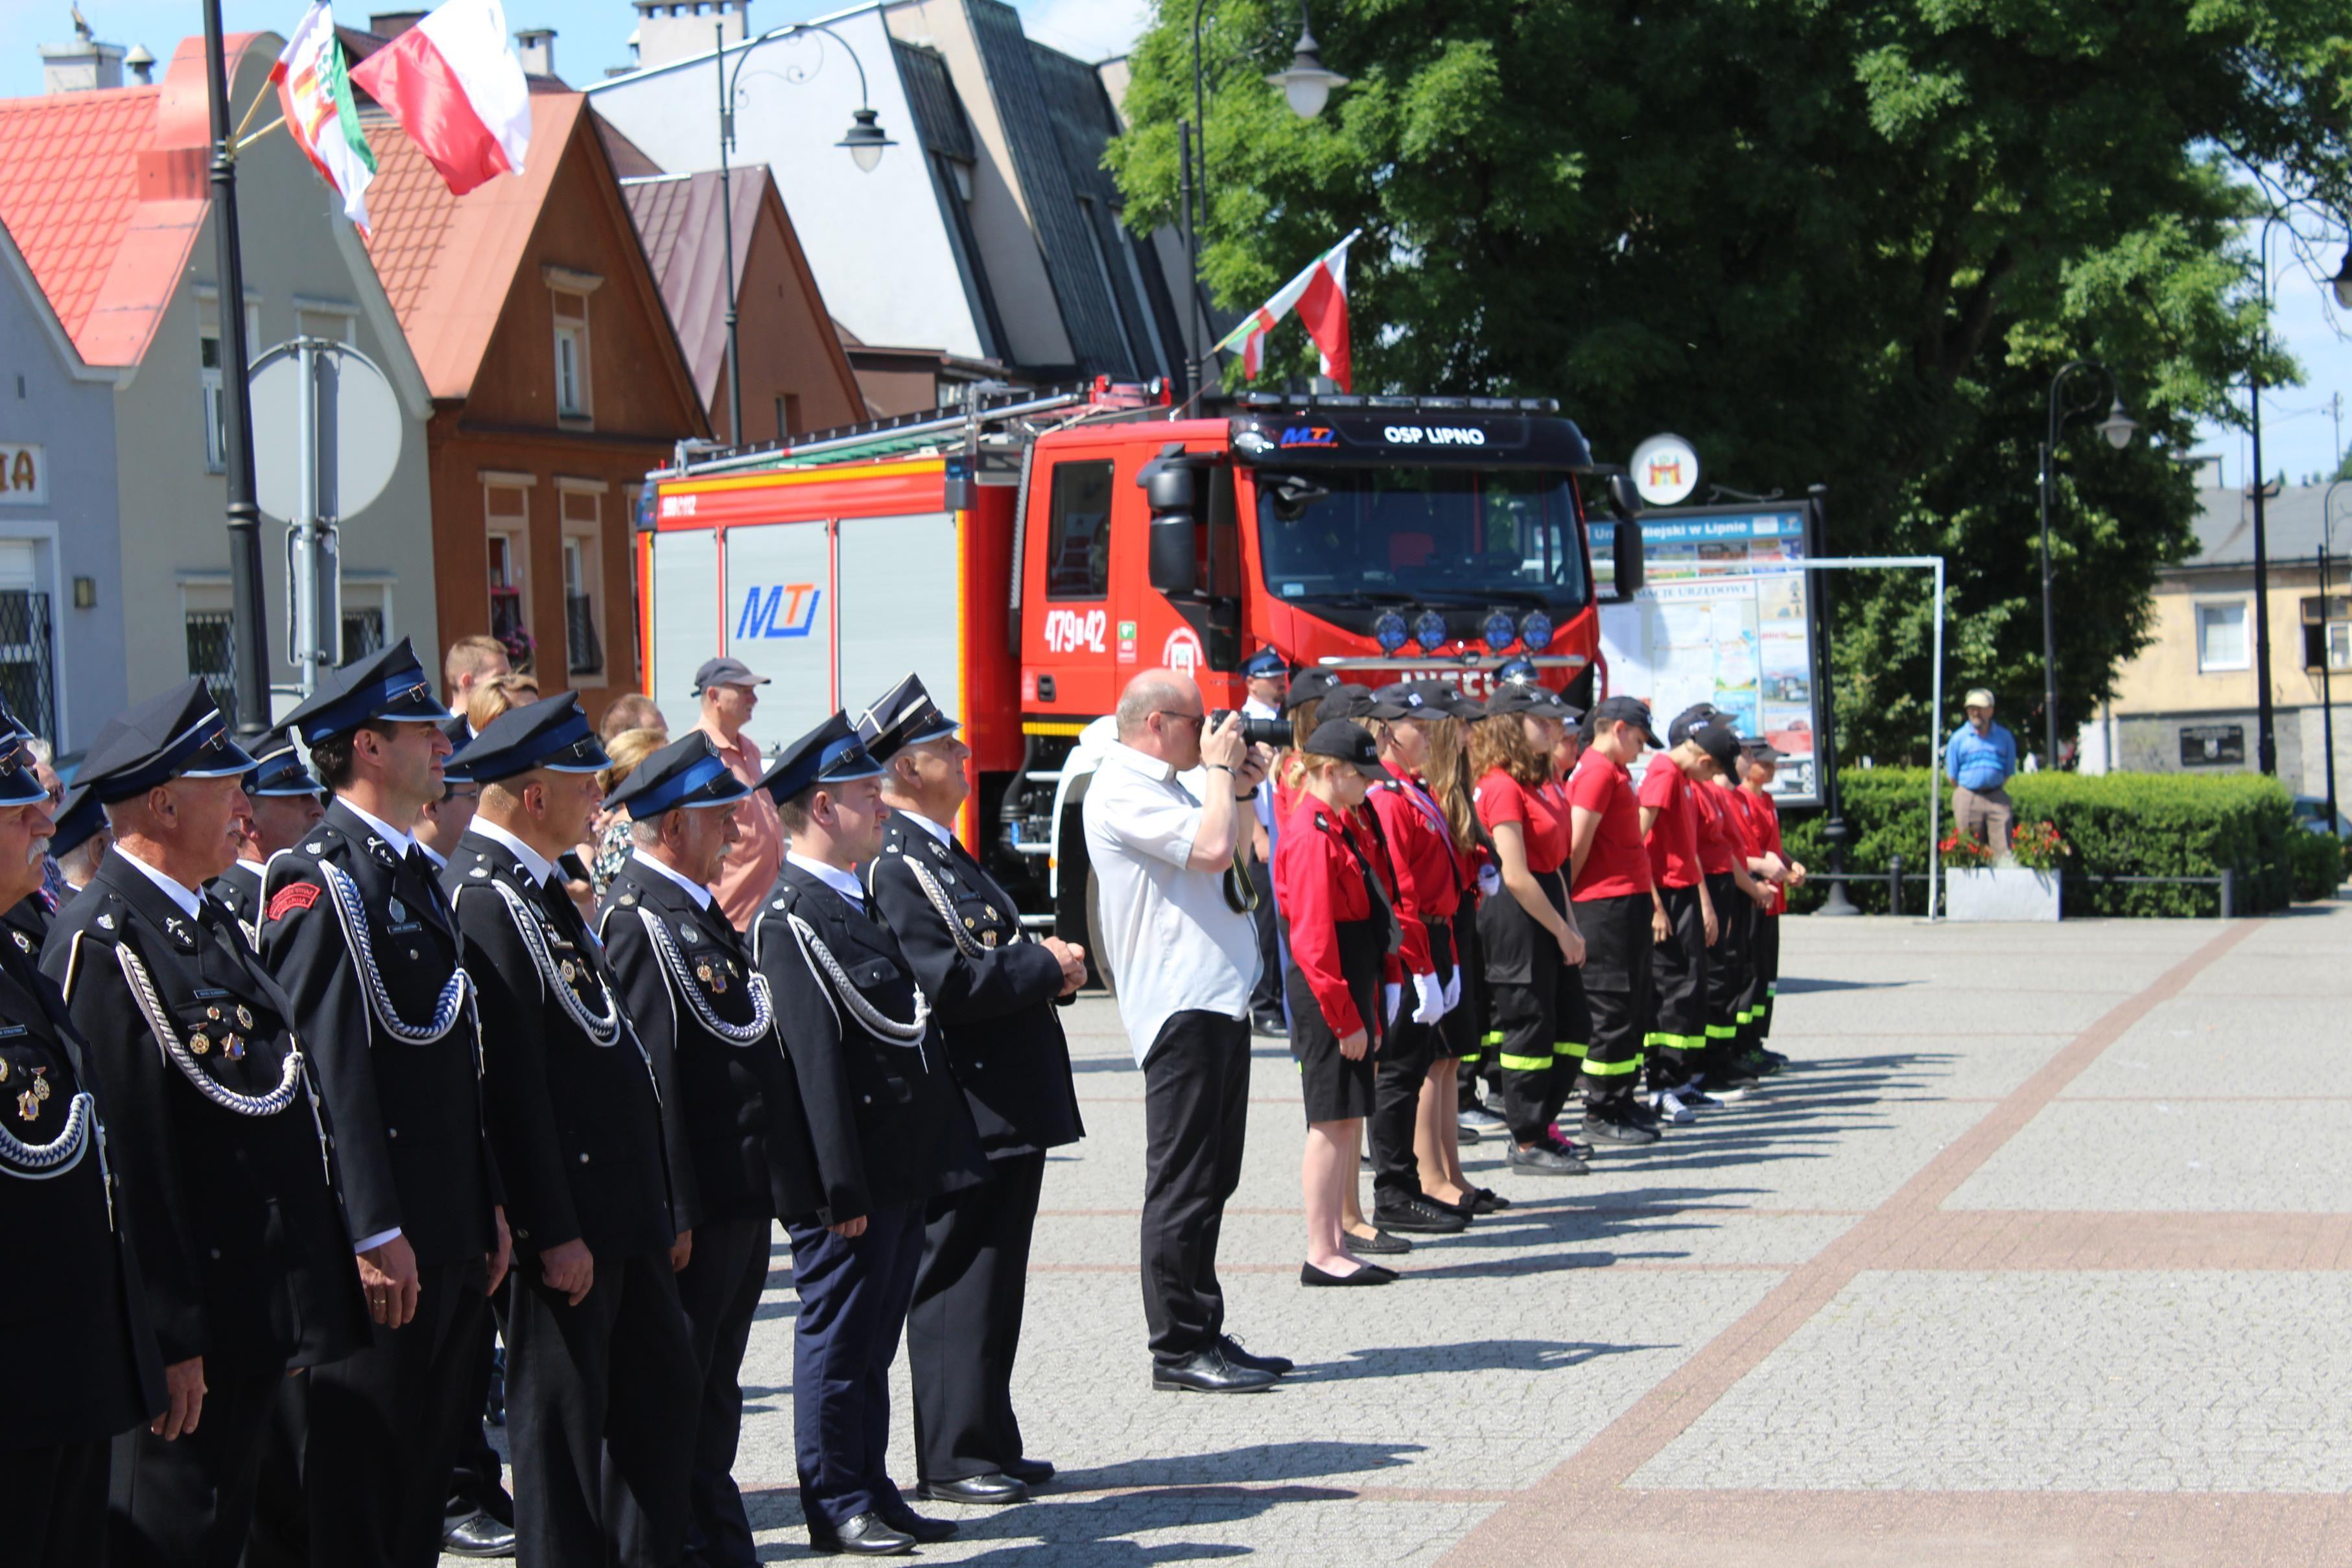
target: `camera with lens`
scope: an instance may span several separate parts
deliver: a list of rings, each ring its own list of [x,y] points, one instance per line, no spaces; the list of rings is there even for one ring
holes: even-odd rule
[[[1244,716],[1239,728],[1246,744],[1264,745],[1278,749],[1289,747],[1293,738],[1292,726],[1283,719]],[[1223,724],[1234,710],[1215,710],[1209,715],[1209,727],[1213,728]]]

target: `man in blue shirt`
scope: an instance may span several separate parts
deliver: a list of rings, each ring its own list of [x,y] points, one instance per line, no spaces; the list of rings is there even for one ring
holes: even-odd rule
[[[1994,697],[1988,689],[1969,690],[1964,702],[1968,722],[1957,729],[1946,746],[1945,768],[1955,787],[1952,805],[1958,833],[1990,846],[2003,862],[2009,858],[2013,810],[2004,785],[2018,768],[2018,750],[2012,733],[1993,720]]]

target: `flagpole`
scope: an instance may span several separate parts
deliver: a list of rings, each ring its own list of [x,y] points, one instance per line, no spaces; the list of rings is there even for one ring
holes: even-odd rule
[[[223,390],[223,444],[231,577],[236,733],[257,741],[271,726],[262,562],[247,367],[250,361],[236,189],[236,143],[230,122],[230,105],[220,0],[203,0],[211,139],[210,183],[216,250],[218,318]]]

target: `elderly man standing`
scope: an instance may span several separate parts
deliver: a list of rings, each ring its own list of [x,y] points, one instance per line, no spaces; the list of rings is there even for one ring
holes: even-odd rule
[[[737,659],[722,657],[705,662],[697,672],[694,691],[700,704],[700,717],[694,729],[708,736],[730,773],[751,791],[735,810],[739,837],[723,862],[714,890],[722,914],[738,931],[748,933],[759,915],[784,860],[784,835],[777,807],[770,793],[758,789],[766,768],[760,747],[742,733],[759,702],[757,687],[771,683]]]
[[[2009,858],[2013,810],[2004,785],[2018,768],[2018,750],[2012,733],[1993,720],[1994,696],[1988,689],[1975,688],[1967,693],[1964,703],[1968,721],[1954,732],[1946,747],[1946,770],[1954,785],[1953,809],[1958,833],[1989,845],[2000,859]]]
[[[1087,845],[1098,888],[1103,959],[1116,979],[1120,1013],[1145,1079],[1147,1179],[1141,1224],[1143,1290],[1157,1389],[1223,1393],[1264,1390],[1292,1366],[1286,1359],[1251,1355],[1223,1332],[1223,1304],[1214,1269],[1223,1207],[1238,1185],[1245,1131],[1251,1037],[1248,1011],[1259,962],[1247,876],[1239,863],[1265,763],[1244,741],[1237,715],[1209,729],[1202,694],[1190,678],[1164,669],[1141,673],[1126,687],[1116,710],[1117,735],[1082,805]],[[1196,798],[1177,775],[1204,768],[1206,800]]]

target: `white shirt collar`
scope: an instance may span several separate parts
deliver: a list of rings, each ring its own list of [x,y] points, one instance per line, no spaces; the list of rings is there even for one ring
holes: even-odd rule
[[[856,906],[863,908],[865,901],[865,890],[853,873],[795,852],[788,851],[785,859],[840,894]]]
[[[176,905],[186,915],[193,918],[198,915],[200,907],[199,894],[141,859],[125,848],[117,847],[123,859],[146,876]]]
[[[950,828],[911,810],[894,808],[894,812],[920,826],[943,845],[951,842],[952,835]]]
[[[266,874],[266,862],[240,857],[236,862],[238,866],[242,867],[259,876]]]
[[[416,840],[415,845],[436,870],[445,869],[448,863],[447,858],[420,840]]]
[[[338,797],[339,803],[385,841],[397,857],[404,858],[414,840],[411,834],[396,829],[345,797]]]
[[[554,870],[552,862],[509,831],[478,816],[471,825],[472,829],[509,850],[530,877],[537,883],[545,883],[552,880]]]
[[[631,861],[648,869],[671,882],[689,894],[695,900],[698,908],[708,911],[714,901],[713,894],[709,888],[692,882],[641,848],[632,848]]]
[[[1177,774],[1171,764],[1115,740],[1106,755],[1106,760],[1118,762],[1148,778],[1161,781],[1172,781]]]

